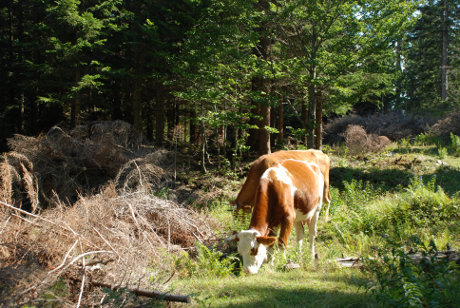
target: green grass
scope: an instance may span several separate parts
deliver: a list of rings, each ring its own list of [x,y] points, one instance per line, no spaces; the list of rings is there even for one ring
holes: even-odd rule
[[[339,156],[332,154],[331,183],[332,204],[330,210],[330,221],[326,222],[320,217],[316,247],[321,258],[320,262],[311,260],[307,241],[301,254],[294,247],[295,233],[293,229],[285,259],[282,252],[276,252],[273,263],[263,265],[258,275],[250,276],[241,273],[236,255],[198,248],[197,256],[189,255],[183,256],[180,262],[176,262],[178,277],[170,283],[170,289],[174,292],[191,294],[192,307],[384,307],[380,299],[399,300],[389,293],[403,298],[405,293],[389,288],[382,288],[377,292],[369,286],[386,280],[381,280],[389,265],[381,262],[382,253],[397,250],[404,252],[414,247],[414,239],[427,247],[432,243],[441,251],[449,245],[456,250],[460,247],[460,221],[459,217],[460,195],[460,159],[451,145],[446,143],[441,165],[437,143],[422,136],[413,142],[406,140],[386,152],[355,157],[349,155],[347,151],[335,151]],[[225,197],[212,202],[208,209],[208,214],[217,220],[216,233],[223,238],[233,230],[246,229],[250,220],[234,220]],[[334,260],[342,255],[357,257],[374,257],[378,265],[372,271],[362,272],[356,269],[339,269]],[[400,287],[410,290],[423,289],[422,281],[427,281],[422,270],[418,279]],[[288,258],[302,267],[287,273],[282,269]],[[396,265],[393,275],[404,277]],[[431,300],[430,294],[423,294],[424,298]],[[454,278],[459,272],[453,268]],[[409,296],[401,301],[414,299]],[[227,191],[226,196],[233,195]],[[226,270],[231,265],[232,270]]]
[[[188,279],[180,281],[173,287],[178,290],[186,290],[191,293],[193,300],[192,307],[375,307],[376,303],[372,301],[371,295],[366,293],[363,286],[367,281],[366,277],[356,270],[308,271],[277,272],[265,265],[259,274],[252,276],[230,277],[219,279]]]

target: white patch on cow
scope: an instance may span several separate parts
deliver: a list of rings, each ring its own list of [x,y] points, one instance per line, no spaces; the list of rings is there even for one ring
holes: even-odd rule
[[[251,274],[256,274],[260,268],[262,264],[267,258],[267,249],[264,245],[257,242],[257,236],[261,236],[258,231],[250,229],[251,230],[244,230],[238,233],[238,253],[242,256],[243,260],[243,268],[246,273]],[[255,256],[253,252],[257,252]]]
[[[275,179],[282,182],[287,185],[289,185],[292,196],[294,197],[295,193],[298,189],[293,185],[292,176],[290,172],[280,164],[277,165],[279,166],[272,167],[266,170],[261,178],[262,179],[268,179],[272,183]],[[273,171],[275,175],[273,176],[276,178],[271,178],[269,175],[270,171]]]

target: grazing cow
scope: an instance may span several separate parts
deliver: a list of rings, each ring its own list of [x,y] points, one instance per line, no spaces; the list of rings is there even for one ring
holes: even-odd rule
[[[249,229],[235,234],[230,238],[238,241],[238,251],[243,259],[243,267],[246,272],[252,274],[256,273],[267,256],[267,248],[275,243],[276,239],[274,230],[280,227],[278,242],[281,248],[285,248],[293,225],[295,225],[298,245],[301,249],[304,234],[303,223],[307,222],[309,229],[310,248],[313,257],[315,257],[314,241],[316,236],[316,227],[319,214],[322,204],[324,184],[324,179],[319,166],[315,163],[289,159],[283,161],[276,166],[267,169],[260,178]]]
[[[260,178],[267,169],[276,165],[282,161],[288,159],[293,159],[301,161],[317,163],[324,177],[323,201],[326,205],[325,210],[326,211],[325,216],[327,220],[328,218],[329,207],[331,200],[329,189],[329,176],[330,160],[328,156],[319,150],[300,150],[284,151],[284,150],[261,156],[252,163],[248,176],[235,200],[231,202],[235,207],[234,210],[234,215],[238,216],[241,210],[249,214],[255,202],[256,191]]]

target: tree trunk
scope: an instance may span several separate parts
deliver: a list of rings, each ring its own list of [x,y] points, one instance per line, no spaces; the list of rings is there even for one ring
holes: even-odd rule
[[[164,105],[164,92],[163,85],[159,84],[156,84],[156,91],[155,114],[155,142],[158,146],[162,146],[164,141],[165,118]]]
[[[315,135],[315,148],[319,150],[321,150],[322,146],[322,111],[323,99],[321,91],[319,91],[318,94],[318,98],[316,102],[316,114]]]
[[[396,50],[396,54],[397,58],[396,65],[396,70],[398,73],[398,78],[396,82],[395,97],[396,95],[396,103],[399,105],[401,103],[401,99],[402,79],[402,75],[401,56],[402,58],[401,51],[401,40],[397,40]],[[383,108],[384,111],[389,111],[391,106],[388,105],[390,104],[386,104]]]
[[[268,98],[270,91],[270,80],[265,78],[262,76],[255,76],[252,81],[252,89],[263,101],[253,101],[253,105],[258,106],[255,114],[261,117],[261,121],[256,121],[258,127],[257,132],[250,130],[250,137],[248,140],[249,145],[254,149],[256,149],[259,155],[267,154],[271,152],[270,145],[270,132],[265,127],[270,127],[270,106]],[[267,33],[268,31],[268,21],[262,21],[258,29],[259,41],[258,45],[254,48],[253,52],[257,57],[267,61],[270,61],[271,47],[271,41]],[[256,10],[263,12],[268,16],[270,9],[270,3],[266,0],[260,0],[255,4]]]
[[[176,115],[176,104],[172,101],[168,99],[167,105],[166,106],[167,110],[166,114],[167,124],[167,136],[169,141],[173,141],[174,139],[174,132]]]
[[[136,82],[136,83],[133,96],[133,125],[136,135],[139,136],[142,134],[142,110],[141,93],[141,89],[140,82]]]
[[[443,101],[447,100],[448,94],[448,1],[444,0],[443,16],[442,35],[442,52],[441,75],[441,98]]]
[[[191,105],[189,111],[190,124],[189,122],[190,128],[189,127],[190,135],[190,144],[192,144],[193,145],[198,143],[200,139],[199,136],[199,131],[195,121],[196,115],[196,113],[195,106]]]
[[[277,144],[278,146],[283,145],[284,141],[284,121],[283,123],[284,114],[283,101],[280,101],[278,109],[278,129]]]
[[[18,75],[20,78],[24,71],[25,60],[23,44],[24,44],[24,30],[25,28],[22,1],[18,1],[18,27],[19,49],[18,53],[20,64],[22,74]],[[25,134],[25,96],[24,89],[25,88],[21,87],[19,98],[20,122],[20,132]]]
[[[75,127],[79,124],[79,120],[81,105],[81,96],[79,92],[77,92],[74,99],[71,104],[71,121],[70,125],[73,129]],[[77,64],[75,71],[75,82],[77,86],[80,80],[80,66]]]
[[[315,144],[315,131],[316,111],[317,107],[316,92],[316,88],[314,82],[316,78],[316,67],[311,67],[312,79],[309,85],[308,90],[308,94],[309,104],[307,120],[306,126],[308,135],[307,140],[307,148],[314,148]]]
[[[258,154],[261,155],[267,154],[271,153],[270,140],[270,133],[266,128],[266,127],[270,127],[270,106],[266,106],[265,104],[261,106],[261,112],[260,116],[262,116],[262,119],[261,124],[259,127],[259,137]]]

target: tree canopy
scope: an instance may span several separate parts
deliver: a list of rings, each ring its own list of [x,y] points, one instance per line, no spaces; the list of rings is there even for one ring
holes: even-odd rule
[[[8,0],[0,5],[0,90],[0,144],[5,150],[6,139],[16,133],[36,135],[56,124],[73,127],[84,121],[121,119],[133,124],[137,132],[160,146],[183,141],[205,152],[211,139],[215,149],[221,154],[237,156],[249,148],[262,154],[269,152],[273,145],[281,146],[289,134],[310,147],[321,148],[322,122],[331,115],[343,115],[357,106],[370,105],[382,108],[443,113],[459,107],[458,91],[458,0],[427,1],[377,0],[363,1],[285,0],[281,1],[259,0],[244,1],[188,0],[173,1],[67,0],[48,1]]]

